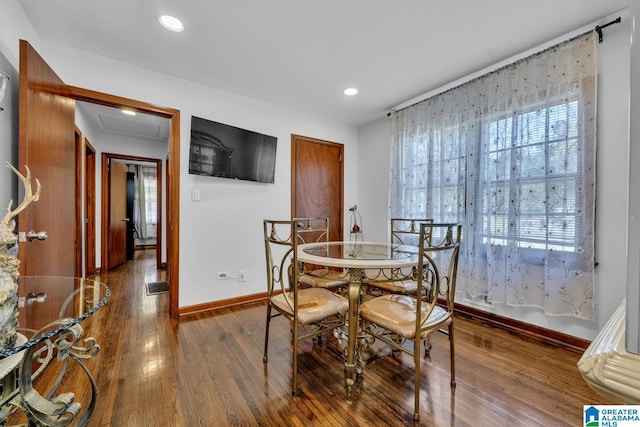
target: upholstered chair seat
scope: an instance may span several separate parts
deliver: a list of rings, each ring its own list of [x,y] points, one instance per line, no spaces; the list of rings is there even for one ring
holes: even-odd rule
[[[317,287],[331,289],[348,286],[349,282],[345,275],[325,269],[316,269],[302,274],[299,279],[299,283],[312,287]]]
[[[420,224],[433,224],[434,220],[431,218],[392,218],[390,221],[390,243],[394,244],[414,246],[418,246],[420,235]],[[416,280],[388,281],[373,281],[369,282],[363,281],[368,285],[371,293],[376,294],[384,294],[389,293],[411,295],[415,295],[418,285]],[[429,233],[426,237],[427,243],[432,238]]]
[[[378,289],[384,293],[403,294],[407,295],[415,294],[417,289],[417,282],[413,280],[391,281],[381,281],[369,282],[366,280],[362,282],[372,287],[372,290]]]
[[[362,304],[360,310],[361,316],[366,318],[371,322],[407,339],[414,339],[416,333],[417,299],[408,295],[389,294],[366,301]],[[420,332],[420,339],[426,339],[429,334],[435,330],[436,326],[446,324],[450,319],[451,313],[443,307],[436,305],[431,312],[429,316],[423,324],[423,328]],[[420,307],[423,319],[425,319],[431,308],[430,304],[423,302]]]
[[[324,319],[337,313],[344,315],[348,309],[348,302],[346,298],[321,288],[298,289],[298,306],[297,319],[300,324],[310,324]],[[285,312],[293,316],[293,292],[289,292],[274,296],[271,300],[271,304],[277,307],[280,312]]]

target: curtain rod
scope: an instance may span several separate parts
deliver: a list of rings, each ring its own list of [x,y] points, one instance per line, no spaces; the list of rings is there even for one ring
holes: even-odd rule
[[[618,17],[618,18],[606,24],[602,25],[596,25],[595,30],[598,34],[599,39],[599,43],[603,43],[603,36],[602,29],[603,29],[613,24],[620,23],[621,21],[621,17]]]
[[[394,112],[415,104],[453,88],[511,63],[535,53],[589,31],[597,31],[598,26],[601,29],[622,20],[620,16],[612,22],[602,25],[597,25],[595,30],[593,26],[598,22],[610,19],[617,15],[622,15],[622,18],[626,19],[630,17],[630,9],[626,8],[602,18],[549,41],[494,64],[484,68],[476,72],[443,85],[435,89],[422,94],[401,103],[389,109],[387,116]]]

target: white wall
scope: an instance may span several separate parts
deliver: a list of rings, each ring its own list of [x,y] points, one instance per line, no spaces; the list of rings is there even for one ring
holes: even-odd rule
[[[180,267],[180,286],[179,305],[183,307],[265,291],[264,251],[261,226],[263,218],[288,218],[290,214],[290,137],[292,133],[343,143],[345,148],[345,200],[354,200],[357,186],[357,166],[351,159],[357,158],[357,132],[355,128],[210,88],[55,44],[43,41],[39,53],[66,83],[77,86],[178,109],[181,111],[181,128]],[[191,115],[193,115],[278,137],[277,168],[274,184],[264,184],[188,175],[188,147]],[[226,271],[232,276],[241,269],[246,271],[246,283],[235,280],[217,281],[216,272]],[[201,192],[201,202],[190,201],[193,188]]]
[[[183,307],[265,291],[264,250],[262,238],[262,218],[289,218],[290,211],[290,138],[293,133],[345,144],[345,200],[355,200],[357,185],[357,134],[356,128],[189,82],[55,44],[40,41],[14,0],[8,0],[0,17],[0,49],[7,50],[14,67],[18,67],[18,37],[28,40],[40,54],[67,84],[178,109],[181,113],[181,150],[180,243],[180,283],[179,306]],[[278,137],[277,168],[274,184],[262,184],[188,175],[188,144],[190,137],[190,120],[193,115]],[[234,274],[240,269],[246,270],[246,283],[234,280],[216,281],[216,272],[225,271]],[[190,201],[191,190],[200,189],[201,202]],[[0,160],[4,161],[6,154],[0,151]]]
[[[627,13],[622,23],[607,28],[603,43],[597,46],[599,69],[598,92],[598,133],[596,253],[598,265],[596,271],[596,318],[593,322],[566,317],[548,317],[536,309],[516,308],[499,305],[492,310],[495,314],[519,320],[589,340],[593,339],[625,296],[627,259],[626,254],[628,173],[628,117],[630,66],[630,19]],[[386,234],[382,236],[378,233],[388,222],[387,193],[381,195],[381,188],[388,188],[389,175],[382,177],[380,171],[389,169],[390,120],[386,118],[365,125],[359,128],[360,163],[358,196],[362,207],[363,222],[376,231],[365,237],[388,239]],[[459,295],[457,302],[470,305],[474,304],[462,300]],[[486,311],[486,307],[476,307]]]
[[[632,29],[630,55],[630,118],[637,118],[630,123],[629,172],[629,183],[637,183],[640,179],[640,144],[640,123],[637,119],[640,114],[640,42],[638,38],[640,34],[640,0],[633,0],[631,5],[632,15]],[[627,282],[625,322],[625,340],[626,350],[636,354],[640,354],[640,288],[640,265],[636,262],[628,262],[627,269]],[[628,226],[627,255],[628,259],[637,261],[640,257],[640,196],[636,187],[630,185],[628,197]]]
[[[360,166],[358,177],[359,186],[358,191],[358,210],[362,218],[362,224],[363,240],[385,242],[389,240],[390,233],[388,216],[389,194],[390,140],[390,118],[381,119],[360,127],[358,132],[359,150],[359,162]]]
[[[11,200],[14,200],[12,205],[15,209],[19,202],[18,197],[18,177],[3,163],[8,162],[15,167],[19,169],[17,148],[18,140],[18,74],[16,69],[0,51],[0,71],[9,76],[9,79],[3,100],[0,103],[0,108],[4,109],[0,114],[0,160],[3,160],[0,164],[0,219],[4,216],[5,210]]]
[[[19,39],[29,40],[34,48],[37,50],[39,46],[39,38],[33,27],[27,18],[17,0],[3,0],[0,16],[0,50],[7,59],[13,65],[16,70],[19,69]]]
[[[262,218],[288,218],[290,206],[290,134],[295,133],[345,144],[345,208],[357,203],[362,217],[365,240],[387,240],[388,175],[379,171],[388,170],[389,142],[388,119],[377,120],[358,129],[167,76],[54,44],[40,41],[15,0],[5,0],[0,18],[0,50],[14,67],[18,69],[18,38],[27,39],[67,84],[179,109],[181,114],[180,283],[179,303],[181,307],[264,291],[264,258],[261,237]],[[628,172],[629,18],[624,18],[623,23],[606,28],[605,43],[598,45],[599,77],[597,247],[598,264],[596,290],[597,304],[595,321],[582,321],[564,317],[552,318],[542,315],[539,311],[496,307],[495,313],[587,339],[593,338],[625,295]],[[276,136],[278,140],[277,169],[274,185],[227,180],[188,175],[188,146],[191,115],[201,117]],[[247,282],[215,280],[215,272],[226,271],[233,275],[240,269],[247,270]],[[18,139],[0,117],[0,137],[11,139],[11,147]],[[15,161],[15,151],[0,144],[0,161]],[[200,189],[201,202],[193,202],[190,197],[192,189]],[[350,218],[345,211],[345,225]],[[3,187],[5,177],[0,170]],[[7,191],[0,188],[0,197]]]

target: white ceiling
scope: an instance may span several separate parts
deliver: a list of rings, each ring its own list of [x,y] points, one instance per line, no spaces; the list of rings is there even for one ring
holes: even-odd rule
[[[76,101],[76,108],[80,109],[88,120],[90,120],[94,130],[105,133],[123,135],[132,138],[138,138],[165,143],[168,141],[171,120],[157,116],[138,112],[135,116],[126,115],[122,113],[122,110],[82,101]]]
[[[605,24],[605,18],[630,6],[630,0],[448,0],[322,0],[216,0],[112,0],[98,1],[76,0],[18,0],[41,38],[234,93],[355,125],[360,125],[383,116],[395,105],[451,82],[593,22]],[[159,26],[157,19],[161,14],[171,14],[182,20],[186,30],[173,34]],[[341,92],[352,85],[361,93],[349,99]]]

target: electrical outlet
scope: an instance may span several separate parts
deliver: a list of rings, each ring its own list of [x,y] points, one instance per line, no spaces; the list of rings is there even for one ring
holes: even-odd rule
[[[238,281],[242,282],[246,281],[246,272],[245,270],[241,270],[239,271],[238,272]]]
[[[226,272],[218,272],[217,275],[217,279],[220,280],[225,280],[229,278],[228,273]]]

